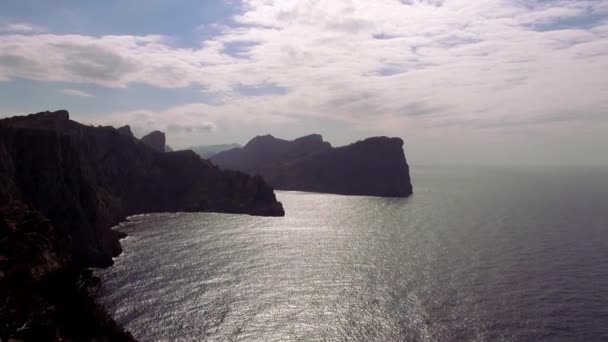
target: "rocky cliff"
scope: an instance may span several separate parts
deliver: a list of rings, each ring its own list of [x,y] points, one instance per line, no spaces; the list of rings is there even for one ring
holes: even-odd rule
[[[166,137],[164,133],[159,131],[154,131],[142,137],[141,140],[144,144],[158,152],[165,152],[166,146]]]
[[[0,208],[0,341],[134,341],[131,335],[123,330],[95,301],[99,285],[99,279],[93,276],[90,271],[74,266],[69,251],[70,239],[68,235],[54,228],[50,221],[37,212],[18,202],[13,202]]]
[[[396,138],[378,137],[366,139],[347,146],[334,148],[319,135],[309,135],[290,142],[268,135],[255,137],[245,147],[222,152],[211,157],[211,161],[222,168],[242,171],[247,173],[260,175],[274,188],[284,190],[293,190],[356,195],[364,195],[394,197],[405,197],[413,194],[408,165],[403,150],[403,140]]]
[[[236,171],[222,171],[190,151],[165,153],[156,151],[133,137],[128,128],[98,127],[86,126],[70,120],[68,111],[56,111],[0,120],[0,205],[15,200],[21,200],[47,216],[56,227],[72,237],[70,246],[75,263],[84,265],[103,266],[112,264],[111,257],[120,253],[119,236],[109,228],[130,215],[141,213],[175,211],[209,211],[277,216],[285,214],[281,205],[277,202],[272,189],[259,177],[252,177]]]

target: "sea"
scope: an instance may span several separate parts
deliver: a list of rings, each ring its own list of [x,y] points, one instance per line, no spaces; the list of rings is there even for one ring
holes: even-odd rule
[[[403,199],[276,191],[286,211],[285,217],[275,218],[209,213],[166,213],[135,216],[115,228],[129,235],[122,243],[124,250],[111,268],[97,271],[103,280],[101,301],[117,321],[141,341],[608,341],[608,168],[573,166],[422,166],[411,169],[415,195]]]

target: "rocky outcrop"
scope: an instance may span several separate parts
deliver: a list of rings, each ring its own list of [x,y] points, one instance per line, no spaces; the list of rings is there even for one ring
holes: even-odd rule
[[[125,125],[125,126],[120,127],[116,130],[120,133],[125,136],[132,138],[134,138],[134,136],[129,125]]]
[[[278,139],[270,135],[255,137],[245,147],[219,153],[211,157],[211,161],[222,168],[242,171],[247,173],[260,175],[272,186],[277,189],[356,195],[384,196],[389,197],[405,197],[413,194],[408,165],[403,150],[404,141],[399,138],[376,137],[363,140],[347,146],[334,148],[319,135],[314,134],[291,141]]]
[[[166,137],[164,133],[160,131],[154,131],[142,137],[141,140],[145,145],[153,149],[158,152],[165,152],[166,141]]]
[[[175,211],[210,211],[259,215],[285,215],[282,206],[276,199],[272,189],[259,177],[251,177],[239,172],[220,170],[209,162],[200,158],[191,151],[160,153],[127,134],[112,127],[90,127],[70,120],[66,111],[47,112],[0,120],[0,205],[17,199],[29,204],[50,219],[54,225],[72,238],[70,248],[76,264],[107,267],[121,250],[117,233],[109,228],[132,214]]]
[[[0,208],[0,341],[134,341],[133,337],[122,329],[95,301],[96,293],[99,287],[99,279],[93,276],[90,271],[76,267],[72,263],[68,247],[70,243],[69,236],[54,228],[48,219],[19,202],[12,202],[8,205]]]

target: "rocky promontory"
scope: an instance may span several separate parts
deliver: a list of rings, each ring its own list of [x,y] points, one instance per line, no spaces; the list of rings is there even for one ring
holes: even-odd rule
[[[412,194],[412,188],[409,171],[403,148],[404,142],[399,138],[377,137],[369,138],[346,146],[334,148],[317,133],[291,141],[276,138],[270,135],[256,137],[242,148],[237,148],[218,153],[210,158],[213,163],[224,169],[238,170],[253,175],[261,175],[274,189],[306,191],[352,195],[362,195],[392,197],[406,197]]]
[[[19,200],[30,205],[49,219],[57,229],[71,237],[70,249],[74,263],[86,266],[108,266],[121,250],[117,233],[110,228],[130,215],[153,212],[206,211],[275,216],[285,215],[282,206],[277,200],[273,191],[261,178],[234,171],[222,171],[191,151],[161,152],[133,137],[129,128],[97,127],[83,125],[71,120],[67,111],[56,111],[16,117],[0,120],[0,205]]]

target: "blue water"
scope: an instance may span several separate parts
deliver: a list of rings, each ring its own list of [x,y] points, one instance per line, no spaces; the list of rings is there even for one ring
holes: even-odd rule
[[[102,301],[119,321],[141,341],[271,341],[275,340],[416,341],[608,341],[608,168],[485,168],[426,167],[412,169],[416,195],[406,200],[289,192],[277,192],[287,211],[285,218],[265,218],[237,215],[209,214],[161,214],[137,216],[118,228],[130,234],[123,244],[125,251],[113,267],[99,272],[105,281]]]

